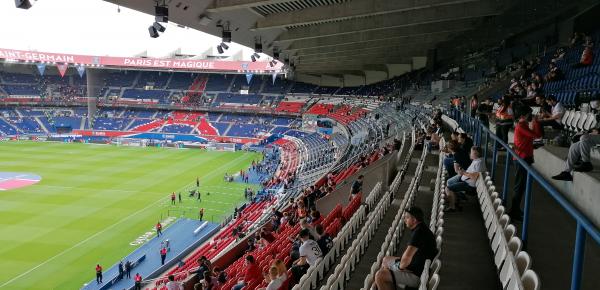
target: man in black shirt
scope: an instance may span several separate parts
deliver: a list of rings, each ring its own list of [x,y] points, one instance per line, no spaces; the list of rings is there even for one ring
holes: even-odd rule
[[[424,214],[420,208],[414,207],[407,210],[404,219],[405,224],[412,232],[408,245],[402,256],[403,257],[386,256],[383,260],[381,269],[376,272],[375,281],[378,290],[397,289],[404,289],[408,287],[418,288],[420,283],[420,277],[427,259],[432,259],[437,255],[438,251],[436,244],[435,237],[424,222]]]
[[[362,191],[363,179],[363,175],[359,175],[358,177],[353,183],[351,187],[351,191],[350,200],[352,200],[356,195]]]

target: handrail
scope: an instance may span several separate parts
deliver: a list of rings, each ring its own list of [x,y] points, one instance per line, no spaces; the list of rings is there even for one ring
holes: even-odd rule
[[[526,248],[528,239],[529,221],[531,202],[532,181],[536,180],[565,211],[576,221],[577,225],[575,240],[571,281],[571,290],[579,290],[581,285],[585,247],[586,232],[596,243],[600,244],[600,231],[587,217],[568,200],[534,168],[517,155],[516,152],[511,149],[509,145],[501,140],[478,120],[471,117],[455,109],[446,112],[457,121],[461,128],[472,134],[477,145],[481,145],[481,139],[485,134],[484,154],[484,158],[487,158],[487,152],[490,139],[493,140],[492,178],[494,178],[494,173],[498,156],[498,148],[497,144],[505,148],[507,153],[506,158],[507,163],[505,167],[504,178],[504,185],[502,197],[503,202],[507,201],[509,168],[510,168],[509,159],[512,156],[514,160],[526,170],[527,174],[525,193],[525,201],[523,219],[522,239],[524,248]]]

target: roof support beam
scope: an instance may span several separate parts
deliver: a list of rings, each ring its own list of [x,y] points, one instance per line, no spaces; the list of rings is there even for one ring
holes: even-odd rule
[[[206,10],[207,12],[214,13],[243,9],[264,5],[282,3],[296,1],[294,0],[215,0]]]
[[[412,46],[396,47],[386,47],[378,48],[370,50],[356,51],[352,52],[334,53],[319,55],[306,56],[300,55],[298,58],[298,63],[321,61],[330,59],[351,58],[373,57],[390,56],[402,56],[425,55],[428,49],[434,45],[430,45],[429,47],[416,47]]]
[[[299,54],[305,55],[316,54],[326,52],[335,52],[353,50],[364,48],[379,47],[385,47],[403,45],[413,45],[417,46],[423,43],[434,43],[444,41],[459,34],[458,32],[441,32],[432,34],[416,36],[401,36],[396,38],[390,39],[376,40],[368,42],[356,44],[347,44],[335,46],[322,47],[306,49],[298,48],[295,45],[283,51],[297,52]]]
[[[302,27],[290,29],[280,36],[279,40],[291,41],[352,34],[363,32],[370,32],[377,31],[378,34],[381,30],[396,28],[407,27],[413,27],[433,23],[437,23],[455,20],[465,20],[478,18],[488,16],[497,15],[501,13],[497,6],[486,2],[474,2],[472,3],[466,3],[440,8],[416,10],[386,15],[378,17],[369,17]]]
[[[479,0],[406,0],[400,1],[378,0],[354,0],[337,5],[333,5],[314,7],[288,13],[280,13],[269,15],[263,19],[258,20],[256,26],[256,30],[280,28],[285,28],[290,26],[305,25],[326,22],[336,21],[371,16],[379,16],[387,14],[435,8],[464,3],[474,2]]]
[[[380,31],[376,33],[368,32],[361,32],[354,34],[348,34],[326,37],[307,39],[299,41],[295,41],[292,45],[288,47],[289,50],[300,49],[308,49],[312,48],[337,46],[347,44],[360,44],[384,40],[403,38],[411,36],[415,37],[420,36],[442,33],[462,32],[473,29],[473,21],[469,19],[467,20],[450,21],[437,23],[430,23],[414,27],[403,27]],[[280,38],[275,41],[281,47],[294,40],[288,40]]]
[[[360,65],[379,64],[412,63],[412,57],[402,56],[382,56],[384,57],[368,58],[354,58],[350,57],[332,58],[325,60],[317,61],[299,62],[295,65],[297,69],[309,70],[314,69],[321,67],[325,69],[337,67],[346,69],[352,65]]]

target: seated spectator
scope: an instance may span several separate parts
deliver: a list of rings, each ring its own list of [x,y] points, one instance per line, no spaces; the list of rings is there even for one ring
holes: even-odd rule
[[[561,103],[557,101],[554,96],[549,96],[547,99],[547,104],[551,106],[551,114],[544,114],[539,121],[541,127],[549,126],[556,130],[562,129],[562,118],[565,112],[565,109]],[[543,130],[542,133],[543,135]]]
[[[590,161],[590,156],[591,148],[600,143],[600,128],[594,128],[587,134],[582,135],[579,141],[574,143],[570,146],[569,151],[565,165],[565,169],[559,174],[552,177],[553,179],[558,180],[571,181],[573,180],[572,171],[583,172],[588,172],[594,169]]]
[[[463,152],[465,151],[460,150],[460,144],[454,140],[450,140],[446,145],[445,152],[449,154],[443,161],[445,167],[448,173],[449,178],[454,176],[458,173],[456,171],[458,167],[465,168],[470,165],[470,160],[468,155]]]
[[[276,238],[272,233],[272,232],[267,229],[263,227],[260,232],[260,240],[264,247],[276,240]]]
[[[457,173],[459,174],[447,180],[447,186],[445,189],[446,195],[448,196],[449,206],[445,211],[450,212],[456,211],[457,207],[460,208],[457,202],[456,194],[459,192],[465,192],[472,191],[476,186],[476,181],[480,173],[485,171],[485,162],[481,157],[482,153],[481,148],[473,145],[470,152],[470,157],[473,161],[466,171],[459,167]]]
[[[424,215],[422,209],[413,207],[406,210],[404,221],[406,225],[411,231],[411,235],[406,249],[401,257],[387,256],[383,258],[382,267],[377,272],[375,276],[375,283],[378,290],[383,290],[404,289],[408,287],[418,288],[420,284],[420,276],[424,268],[426,259],[432,259],[437,255],[438,251],[434,234],[429,230],[428,226],[424,224]]]
[[[217,285],[217,281],[215,277],[213,276],[211,272],[207,271],[203,273],[203,279],[199,281],[200,282],[194,285],[194,290],[212,290],[214,286],[215,288]]]
[[[197,260],[198,266],[197,270],[191,271],[190,270],[190,274],[196,274],[199,279],[199,280],[203,277],[204,272],[210,272],[211,270],[211,263],[206,256],[202,256]]]
[[[278,277],[283,277],[284,282],[288,277],[287,276],[287,270],[285,264],[282,260],[278,259],[276,259],[275,261],[274,259],[273,266],[275,266],[278,270]]]
[[[301,277],[305,274],[310,266],[314,266],[323,256],[319,246],[313,239],[310,239],[310,233],[308,229],[302,229],[299,234],[300,239],[302,243],[299,249],[299,259],[295,260],[291,269],[293,279],[297,283],[299,282]]]
[[[546,74],[544,78],[546,82],[550,82],[557,81],[564,79],[564,75],[562,71],[556,66],[556,64],[551,62],[549,65],[549,70],[547,74]]]
[[[320,212],[316,210],[312,210],[310,214],[310,224],[314,226],[317,226],[322,220],[322,218]]]
[[[322,252],[323,256],[325,256],[333,246],[333,240],[331,236],[329,236],[329,234],[325,232],[323,226],[319,224],[319,225],[316,226],[316,232],[319,237],[317,241],[317,243]]]
[[[466,156],[468,156],[470,151],[473,146],[474,142],[473,141],[468,135],[467,133],[460,133],[457,141],[460,145],[460,150],[464,152]]]
[[[574,65],[572,66],[575,68],[577,68],[589,66],[593,63],[594,56],[593,55],[593,51],[591,46],[586,46],[583,51],[581,57],[580,61]]]
[[[213,277],[216,277],[218,283],[222,285],[226,283],[227,281],[227,274],[226,272],[221,270],[219,267],[215,267],[213,271]]]
[[[275,266],[271,266],[269,269],[268,275],[265,276],[265,280],[268,284],[266,288],[259,288],[259,290],[278,290],[283,284],[285,280],[278,276],[278,268]]]
[[[510,130],[513,126],[513,111],[511,103],[508,97],[505,96],[497,101],[499,106],[495,113],[496,119],[496,134],[500,140],[508,144],[508,134]]]
[[[549,105],[544,96],[540,95],[537,95],[535,101],[535,105],[540,107],[539,114],[538,112],[539,117],[541,117],[547,114],[550,114],[552,109],[553,108]]]
[[[240,290],[250,283],[252,281],[261,279],[261,271],[252,255],[247,255],[245,259],[246,264],[245,265],[246,269],[242,280],[238,281],[238,283],[232,287],[232,290]]]
[[[166,283],[166,286],[167,290],[183,290],[183,285],[182,287],[181,283],[175,281],[175,276],[173,275],[169,275],[168,278],[169,282]]]

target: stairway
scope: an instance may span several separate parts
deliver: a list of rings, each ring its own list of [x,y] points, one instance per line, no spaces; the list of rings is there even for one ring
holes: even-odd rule
[[[44,131],[45,133],[49,133],[48,129],[44,126],[44,124],[40,121],[38,117],[34,117],[35,120],[38,124]]]

